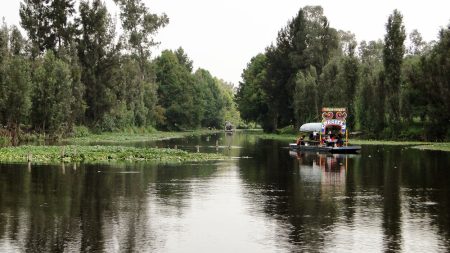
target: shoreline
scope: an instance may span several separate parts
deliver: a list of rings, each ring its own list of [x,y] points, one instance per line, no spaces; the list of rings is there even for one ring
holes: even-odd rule
[[[450,152],[450,142],[431,142],[409,141],[399,141],[377,140],[350,139],[349,143],[359,145],[377,145],[400,146],[410,146],[415,149],[426,150],[441,151]],[[260,138],[274,140],[291,142],[296,140],[299,137],[296,135],[284,134],[280,135],[276,134],[259,133],[253,133]]]

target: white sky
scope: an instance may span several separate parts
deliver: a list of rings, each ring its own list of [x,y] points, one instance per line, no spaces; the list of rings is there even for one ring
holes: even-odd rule
[[[286,25],[288,20],[297,14],[298,10],[307,5],[322,5],[332,28],[354,32],[358,41],[383,39],[385,32],[385,24],[389,15],[397,8],[403,15],[407,33],[416,28],[427,41],[436,40],[439,29],[448,25],[450,21],[450,0],[380,0],[376,1],[358,0],[218,0],[143,0],[153,13],[165,12],[169,17],[171,23],[160,31],[156,38],[161,44],[158,49],[153,49],[155,57],[163,49],[175,49],[181,46],[193,61],[195,68],[201,67],[210,71],[216,77],[232,82],[236,85],[241,79],[240,75],[252,57],[261,52],[276,39],[277,30]],[[18,12],[20,0],[1,0],[0,15],[5,17],[8,24],[19,24],[19,16]]]

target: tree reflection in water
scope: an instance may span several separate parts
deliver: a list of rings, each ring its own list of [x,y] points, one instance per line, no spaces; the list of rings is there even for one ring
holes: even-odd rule
[[[260,139],[255,135],[236,132],[228,138],[224,134],[168,141],[157,146],[175,146],[195,152],[195,146],[200,146],[201,152],[224,152],[231,160],[211,163],[169,164],[132,163],[99,165],[67,164],[53,166],[28,164],[0,164],[0,252],[35,251],[39,252],[60,251],[110,251],[181,251],[186,252],[215,251],[293,252],[306,251],[379,252],[383,251],[428,252],[450,252],[450,169],[450,153],[427,152],[400,147],[364,146],[359,155],[341,155],[306,153],[289,153],[286,143]]]

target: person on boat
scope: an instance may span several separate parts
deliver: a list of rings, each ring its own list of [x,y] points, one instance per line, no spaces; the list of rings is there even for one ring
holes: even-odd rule
[[[327,136],[323,139],[325,140],[324,143],[326,146],[330,146],[331,140],[330,135],[325,135]]]
[[[343,145],[343,140],[342,136],[343,138],[342,134],[339,134],[337,140],[337,146],[342,147]]]
[[[296,144],[299,145],[305,145],[304,139],[304,135],[300,137],[297,139],[297,140]]]

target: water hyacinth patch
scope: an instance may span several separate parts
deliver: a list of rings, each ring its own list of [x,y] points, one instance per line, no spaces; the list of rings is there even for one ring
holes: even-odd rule
[[[120,161],[154,161],[171,162],[194,161],[223,160],[226,157],[220,154],[204,153],[191,153],[181,150],[157,148],[143,148],[116,146],[84,146],[71,145],[67,146],[25,146],[0,148],[0,162],[29,162],[44,163],[67,162],[97,162]]]

